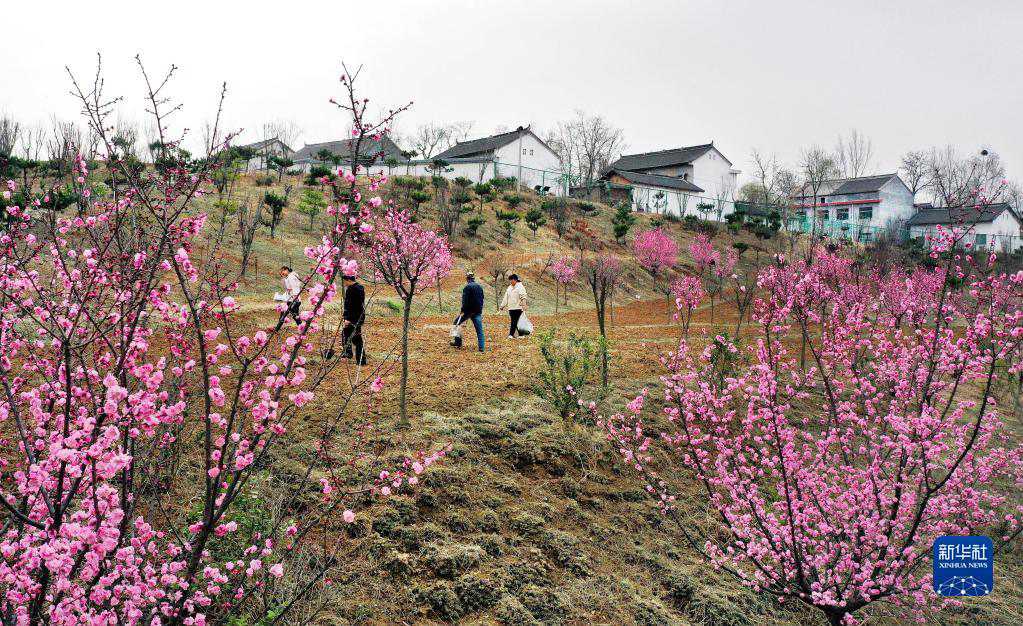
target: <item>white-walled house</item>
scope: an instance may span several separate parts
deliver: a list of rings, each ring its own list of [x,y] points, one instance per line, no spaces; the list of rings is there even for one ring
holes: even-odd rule
[[[866,242],[876,239],[879,233],[900,234],[915,211],[913,194],[896,173],[862,177],[830,180],[823,183],[814,197],[813,190],[807,187],[795,198],[797,208],[802,210],[804,224],[813,223],[824,225],[829,232],[839,226],[853,239]]]
[[[921,239],[928,247],[938,233],[939,226],[946,231],[952,230],[963,232],[959,245],[969,243],[976,247],[1006,252],[1013,252],[1023,246],[1023,224],[1020,217],[1008,203],[998,203],[969,207],[938,208],[928,207],[922,208],[908,220],[910,238]]]
[[[354,139],[346,139],[305,145],[292,156],[295,163],[294,168],[303,172],[309,172],[312,167],[319,165],[334,167],[333,163],[323,159],[319,156],[322,151],[327,151],[341,158],[341,167],[348,169],[356,143]],[[361,165],[375,169],[390,159],[404,163],[405,159],[399,146],[386,135],[382,135],[378,141],[370,137],[365,137],[359,145],[359,161]]]
[[[527,127],[520,127],[513,131],[457,143],[453,146],[429,159],[400,160],[398,164],[386,165],[386,159],[377,161],[367,169],[372,174],[426,176],[439,175],[449,179],[463,177],[477,183],[485,183],[497,177],[505,178],[514,177],[528,188],[546,187],[551,195],[566,195],[568,190],[567,178],[562,172],[560,159],[554,151]]]
[[[610,171],[627,171],[653,175],[677,178],[688,182],[700,189],[699,197],[694,197],[695,203],[715,203],[714,216],[724,217],[734,211],[734,196],[740,171],[734,168],[733,164],[712,142],[710,143],[637,154],[623,155],[611,165]]]
[[[246,161],[245,172],[262,171],[269,169],[269,156],[287,157],[291,157],[295,154],[292,149],[277,138],[271,138],[248,144],[240,147],[252,150],[255,154]]]
[[[532,188],[539,186],[549,187],[552,194],[561,195],[567,192],[560,157],[542,140],[527,127],[519,127],[512,131],[457,143],[428,161],[414,162],[425,170],[430,164],[439,160],[445,162],[450,172],[441,172],[445,177],[454,178],[463,176],[475,182],[485,182],[495,177],[514,177],[527,187]]]
[[[634,211],[662,214],[672,214],[680,217],[699,214],[697,208],[704,190],[686,179],[680,177],[612,169],[601,177],[606,187],[607,196],[611,202],[630,201]],[[708,217],[707,213],[701,213],[701,217]]]

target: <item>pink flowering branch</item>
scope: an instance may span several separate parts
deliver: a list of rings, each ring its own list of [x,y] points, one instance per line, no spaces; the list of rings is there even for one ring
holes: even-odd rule
[[[556,312],[559,301],[559,290],[563,292],[565,307],[568,303],[568,290],[571,285],[575,284],[579,276],[581,265],[580,260],[572,257],[561,257],[554,261],[551,265],[548,271],[554,279],[556,290],[555,298]]]
[[[943,269],[861,273],[850,261],[819,249],[811,262],[781,259],[760,272],[753,316],[755,332],[743,352],[722,337],[697,354],[684,339],[665,363],[664,427],[647,428],[641,398],[603,424],[625,461],[638,471],[663,512],[676,522],[689,545],[754,589],[816,608],[833,624],[854,624],[860,611],[878,601],[892,601],[921,613],[934,603],[927,562],[935,537],[986,531],[1007,541],[1019,537],[1023,508],[1009,500],[1002,484],[1023,485],[1022,450],[1005,434],[994,397],[999,369],[1018,372],[1023,334],[1023,274],[994,274],[993,259],[955,253]],[[709,507],[719,517],[719,531],[704,537],[677,514],[681,477],[690,477],[705,489]],[[804,368],[790,351],[793,331],[803,339],[811,358]]]
[[[400,390],[400,422],[404,427],[409,424],[407,404],[408,358],[408,341],[412,304],[416,295],[449,273],[453,265],[452,255],[446,238],[415,223],[407,212],[391,208],[377,221],[375,231],[366,246],[366,253],[379,279],[392,287],[403,303],[401,350],[402,364]]]
[[[678,243],[660,228],[656,228],[648,231],[644,231],[636,235],[633,244],[633,250],[638,263],[654,277],[655,281],[659,281],[663,272],[668,272],[678,264]],[[671,292],[671,281],[666,279],[661,287],[667,298]],[[670,312],[672,307],[669,298],[668,307]]]
[[[235,518],[239,500],[259,480],[270,480],[268,470],[296,420],[338,361],[327,356],[314,366],[308,360],[339,273],[358,269],[345,255],[353,240],[366,235],[370,209],[380,199],[361,200],[362,190],[374,190],[378,182],[346,179],[346,209],[337,208],[321,243],[305,250],[312,269],[303,281],[310,305],[293,334],[248,329],[233,295],[237,281],[216,252],[220,242],[203,238],[206,217],[197,206],[219,164],[211,153],[199,162],[168,148],[155,169],[134,169],[115,155],[109,116],[112,108],[98,77],[89,92],[74,83],[88,120],[107,152],[106,166],[127,182],[111,201],[91,199],[86,189],[90,173],[84,158],[77,159],[71,183],[84,200],[76,217],[39,216],[40,201],[9,207],[7,228],[0,235],[0,421],[10,452],[0,462],[0,502],[7,517],[0,535],[0,621],[11,624],[144,623],[204,624],[240,610],[259,610],[253,598],[272,598],[275,605],[292,607],[332,569],[334,545],[315,571],[297,569],[299,541],[345,501],[335,497],[308,511],[303,526],[283,523],[295,510],[296,490],[290,490],[267,518],[271,531],[244,530]],[[340,442],[345,411],[361,386],[379,392],[379,372],[375,381],[354,384],[336,416],[324,415],[319,451],[348,449],[351,470],[372,460],[358,439]],[[365,492],[384,496],[415,482],[411,477],[444,455],[445,450],[411,456],[404,467],[346,495]],[[152,115],[160,126],[176,108],[163,93],[173,71],[158,83],[145,78]],[[308,464],[301,482],[309,481],[326,452]],[[161,127],[161,149],[175,144]],[[211,150],[227,145],[211,139]]]

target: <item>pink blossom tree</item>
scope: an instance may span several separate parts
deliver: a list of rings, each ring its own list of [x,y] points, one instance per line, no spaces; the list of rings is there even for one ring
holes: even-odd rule
[[[760,271],[761,295],[754,304],[755,337],[744,351],[746,360],[718,357],[718,352],[739,353],[726,339],[695,353],[684,339],[667,361],[663,413],[668,425],[649,429],[643,416],[644,392],[622,413],[602,423],[628,463],[639,471],[662,512],[675,523],[688,545],[753,589],[818,609],[833,624],[853,624],[858,613],[875,602],[891,601],[923,612],[934,600],[927,561],[936,536],[990,533],[1008,541],[1020,536],[1023,507],[1006,498],[1006,490],[1023,486],[1022,450],[1005,435],[995,399],[1000,369],[1019,370],[1023,332],[1023,274],[993,274],[993,260],[952,254],[947,268],[857,276],[850,261],[819,250],[813,261],[779,262]],[[706,492],[708,512],[718,518],[720,528],[704,537],[678,512],[686,479],[694,480]],[[804,337],[812,362],[804,369],[789,349],[792,331]]]
[[[710,238],[703,234],[698,234],[689,249],[697,271],[697,275],[703,280],[706,292],[710,299],[710,324],[713,328],[716,300],[722,291],[726,282],[730,278],[738,259],[737,253],[731,249],[723,256],[712,244]]]
[[[676,312],[675,316],[681,323],[683,337],[687,337],[691,320],[695,310],[706,296],[701,280],[697,276],[685,275],[672,282],[671,287],[671,293],[675,299]]]
[[[554,261],[549,270],[555,282],[556,291],[555,295],[556,313],[558,312],[559,291],[563,292],[566,307],[568,302],[568,290],[571,285],[575,283],[578,278],[581,265],[579,259],[572,257],[562,257]]]
[[[402,368],[400,388],[400,422],[403,427],[410,425],[407,410],[408,338],[412,306],[415,296],[450,272],[453,262],[449,246],[445,237],[414,222],[405,211],[388,209],[386,213],[376,221],[375,231],[366,248],[366,253],[378,277],[393,288],[403,304],[401,349],[402,355]]]
[[[206,217],[197,202],[206,195],[217,159],[192,160],[175,150],[155,169],[131,168],[115,155],[111,114],[114,101],[103,97],[101,73],[88,89],[74,82],[90,126],[100,140],[103,164],[125,182],[108,201],[90,199],[86,160],[77,157],[71,183],[82,200],[77,216],[40,216],[40,202],[9,206],[0,246],[0,440],[5,451],[0,462],[0,506],[6,517],[0,537],[0,622],[7,624],[222,624],[230,614],[285,614],[320,584],[336,562],[339,543],[318,554],[301,555],[299,548],[314,549],[306,536],[337,512],[347,522],[355,515],[345,507],[354,495],[323,479],[323,500],[307,504],[301,519],[294,519],[299,489],[289,490],[258,530],[236,516],[237,501],[268,476],[266,469],[286,441],[292,424],[307,408],[332,364],[310,364],[311,334],[320,327],[338,272],[352,265],[340,252],[362,223],[360,203],[351,205],[353,219],[336,220],[320,244],[305,251],[313,270],[306,279],[310,305],[297,329],[285,336],[254,329],[241,315],[233,295],[237,276],[220,262],[217,242],[204,239]],[[426,466],[442,457],[443,451],[411,457],[399,468],[379,475],[364,489],[383,495],[409,483]],[[172,72],[152,84],[143,72],[161,146],[174,146],[165,122],[175,109],[166,92]],[[319,449],[337,446],[337,424],[343,416],[324,414]],[[349,441],[341,468],[368,456],[357,442]],[[227,143],[214,123],[209,150],[212,155]],[[318,458],[299,480],[310,480]]]
[[[670,281],[663,275],[675,267],[678,261],[678,243],[660,228],[650,230],[641,232],[634,237],[633,249],[637,262],[652,275],[656,283],[663,283],[658,285],[664,292],[667,298],[670,294]],[[672,307],[669,298],[668,307],[670,313]]]

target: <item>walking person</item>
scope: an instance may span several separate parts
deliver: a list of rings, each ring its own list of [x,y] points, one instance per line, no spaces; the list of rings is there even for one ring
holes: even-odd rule
[[[365,290],[363,285],[358,282],[357,275],[345,274],[342,279],[345,289],[343,304],[343,313],[344,325],[342,336],[344,347],[343,358],[355,358],[357,365],[366,365],[366,359],[362,334],[362,328],[365,318]]]
[[[513,273],[509,277],[510,284],[506,290],[500,304],[499,309],[503,309],[507,308],[510,318],[509,339],[513,339],[517,334],[520,338],[525,336],[518,332],[518,322],[524,311],[527,300],[527,294],[524,286],[520,281],[518,275]]]
[[[485,352],[485,341],[482,320],[482,315],[484,304],[484,291],[481,285],[476,282],[473,272],[466,272],[466,283],[462,291],[462,301],[459,315],[455,322],[456,326],[468,320],[472,321],[476,334],[479,352]]]
[[[274,330],[280,330],[288,316],[292,317],[297,326],[301,324],[301,320],[299,314],[301,303],[302,280],[296,272],[289,266],[283,265],[280,269],[279,273],[282,279],[287,308],[281,314],[279,321]]]

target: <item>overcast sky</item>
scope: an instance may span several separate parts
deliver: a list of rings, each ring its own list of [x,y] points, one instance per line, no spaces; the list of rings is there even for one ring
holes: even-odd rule
[[[831,148],[838,134],[856,128],[874,140],[877,171],[893,171],[905,150],[952,143],[965,152],[988,146],[1001,153],[1013,178],[1023,178],[1023,1],[1006,0],[792,1],[785,0],[640,2],[589,0],[470,2],[226,2],[182,0],[170,3],[92,3],[12,2],[5,5],[0,50],[0,109],[28,123],[77,115],[64,65],[83,76],[91,75],[97,50],[105,57],[108,90],[125,95],[124,115],[142,119],[142,91],[132,57],[140,52],[152,72],[174,62],[181,68],[172,92],[186,105],[176,124],[197,129],[212,113],[220,81],[228,81],[228,122],[253,139],[262,121],[277,118],[293,120],[303,131],[298,145],[343,137],[346,120],[326,100],[339,94],[339,61],[363,65],[362,93],[381,106],[416,102],[398,126],[406,133],[422,122],[474,121],[477,135],[528,123],[542,130],[580,110],[600,114],[625,131],[629,153],[711,142],[748,174],[751,148],[774,153],[793,166],[802,148],[817,143]]]

